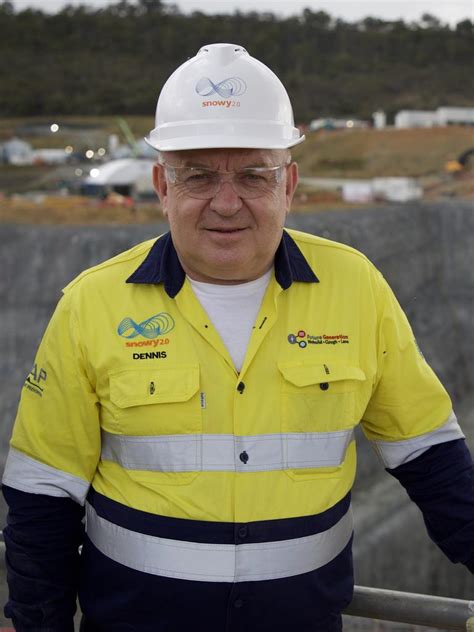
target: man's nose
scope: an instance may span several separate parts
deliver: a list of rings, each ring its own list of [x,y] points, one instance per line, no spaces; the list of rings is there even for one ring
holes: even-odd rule
[[[220,188],[210,202],[210,208],[222,215],[231,215],[238,211],[242,207],[243,203],[242,198],[240,198],[234,190],[231,178],[221,181]]]

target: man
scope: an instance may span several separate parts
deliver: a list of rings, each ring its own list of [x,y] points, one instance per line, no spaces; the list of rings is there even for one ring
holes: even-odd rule
[[[19,630],[71,631],[77,588],[86,631],[247,632],[333,632],[341,630],[341,613],[353,595],[350,494],[355,472],[354,428],[359,422],[390,472],[402,482],[424,513],[430,534],[451,559],[474,569],[474,503],[472,462],[446,393],[418,351],[410,327],[383,278],[360,252],[304,233],[282,230],[299,177],[288,149],[304,139],[294,125],[289,96],[276,76],[239,46],[220,44],[204,47],[169,78],[158,101],[155,127],[148,140],[160,153],[153,177],[171,232],[84,272],[65,289],[25,384],[4,477],[4,493],[11,510],[5,535],[11,593],[6,612]],[[80,521],[86,513],[85,536]]]

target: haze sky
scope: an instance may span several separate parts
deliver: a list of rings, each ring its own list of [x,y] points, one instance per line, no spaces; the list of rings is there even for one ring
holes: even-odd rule
[[[232,13],[236,10],[251,11],[256,9],[260,12],[268,11],[280,16],[299,14],[306,7],[314,11],[323,10],[335,17],[341,18],[348,22],[356,21],[368,16],[389,20],[403,19],[407,22],[416,21],[425,13],[433,15],[443,22],[452,25],[466,19],[474,20],[474,0],[320,0],[316,1],[304,0],[260,0],[256,4],[255,0],[178,0],[168,2],[164,0],[166,4],[176,4],[182,13],[186,13],[196,10],[211,14],[222,13]],[[13,0],[13,4],[18,11],[30,7],[50,13],[55,13],[67,4],[75,6],[85,4],[93,8],[97,8],[116,3],[109,0]]]

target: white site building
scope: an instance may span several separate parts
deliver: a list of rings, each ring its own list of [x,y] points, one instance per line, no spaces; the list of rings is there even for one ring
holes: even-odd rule
[[[29,165],[33,163],[33,150],[30,144],[18,138],[15,137],[0,145],[0,156],[1,162],[18,166]]]
[[[441,126],[456,125],[470,125],[474,126],[474,108],[462,107],[446,107],[438,107],[436,111],[414,110],[401,110],[395,116],[395,128],[401,129],[416,128],[429,128]]]
[[[385,129],[387,125],[387,116],[385,112],[380,110],[378,110],[372,114],[373,121],[373,125],[375,129]]]
[[[157,162],[147,159],[126,158],[109,161],[91,169],[90,173],[83,181],[81,189],[83,194],[97,196],[105,196],[109,193],[115,192],[125,196],[138,197],[154,197],[155,193],[152,180],[153,165]]]
[[[441,107],[436,110],[438,117],[439,125],[452,125],[456,124],[463,125],[474,125],[474,108],[458,107]]]
[[[356,203],[367,203],[373,201],[381,200],[391,202],[403,203],[420,199],[423,197],[423,188],[415,178],[403,177],[380,177],[365,181],[361,180],[345,180],[340,188],[343,200],[347,202]]]

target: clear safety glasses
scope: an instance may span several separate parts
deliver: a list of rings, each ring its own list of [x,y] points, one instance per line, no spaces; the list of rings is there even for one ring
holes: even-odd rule
[[[283,169],[292,162],[290,158],[286,163],[270,167],[251,167],[236,171],[221,171],[198,167],[177,167],[164,162],[160,163],[165,167],[169,181],[182,187],[188,196],[199,199],[208,200],[217,195],[224,182],[230,182],[237,196],[247,199],[252,199],[265,196],[272,193],[282,181]]]

